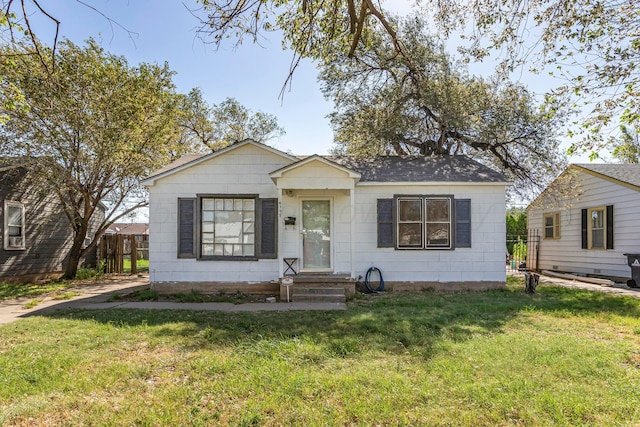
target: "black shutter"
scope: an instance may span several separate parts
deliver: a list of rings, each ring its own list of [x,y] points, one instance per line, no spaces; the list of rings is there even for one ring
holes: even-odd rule
[[[377,247],[394,247],[394,229],[395,231],[393,216],[393,199],[377,199]]]
[[[178,198],[178,234],[177,238],[178,250],[177,252],[178,258],[192,258],[196,256],[195,245],[195,227],[196,223],[195,219],[196,213],[196,198]]]
[[[471,248],[471,199],[455,199],[455,247],[462,248]]]
[[[588,213],[587,209],[582,209],[581,214],[581,223],[582,245],[582,249],[588,249]]]
[[[613,216],[613,205],[607,205],[606,208],[606,249],[614,249],[614,245]]]
[[[259,239],[258,258],[262,258],[273,259],[277,258],[277,223],[278,213],[277,209],[278,203],[277,199],[258,199],[258,215],[260,228],[259,231]]]

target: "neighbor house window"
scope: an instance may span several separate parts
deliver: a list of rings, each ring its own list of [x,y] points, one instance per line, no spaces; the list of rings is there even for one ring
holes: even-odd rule
[[[544,239],[560,239],[560,212],[555,212],[557,213],[552,213],[544,214]]]
[[[256,241],[255,237],[256,223],[256,198],[201,197],[200,243],[201,257],[205,258],[232,257],[256,257]]]
[[[25,243],[25,209],[22,203],[10,201],[4,201],[4,249],[9,250],[21,250],[26,248]]]
[[[588,209],[588,245],[589,249],[605,249],[606,245],[606,227],[605,229],[606,221],[606,212],[605,207],[600,207],[596,208]]]
[[[451,220],[451,211],[452,199],[448,197],[398,197],[397,202],[397,249],[410,249],[451,248],[451,233],[452,229]]]

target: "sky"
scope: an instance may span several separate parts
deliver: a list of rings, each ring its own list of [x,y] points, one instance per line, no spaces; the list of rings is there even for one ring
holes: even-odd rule
[[[228,97],[234,98],[247,108],[275,115],[287,134],[268,143],[276,148],[300,155],[327,154],[332,145],[333,135],[327,116],[334,106],[322,96],[317,78],[317,70],[311,61],[303,61],[281,99],[280,94],[289,71],[292,53],[282,50],[277,34],[272,34],[257,45],[248,40],[236,49],[230,44],[217,50],[197,37],[196,30],[200,21],[188,10],[198,8],[195,0],[81,0],[50,0],[41,2],[48,13],[60,21],[60,38],[67,38],[79,45],[92,36],[109,52],[126,57],[131,67],[143,62],[163,64],[165,60],[176,74],[174,79],[178,92],[185,93],[198,86],[209,104],[218,104]],[[39,38],[49,44],[53,43],[55,26],[41,14],[34,11],[30,17]],[[534,92],[542,94],[551,86],[548,77],[522,74],[514,77],[525,82]],[[384,5],[398,13],[409,13],[413,0],[386,0]],[[489,75],[495,64],[489,63],[472,65],[471,72]],[[98,11],[93,10],[82,3],[89,5]]]
[[[175,73],[174,82],[179,92],[185,93],[198,86],[209,104],[218,104],[228,97],[234,98],[247,108],[275,115],[281,127],[285,129],[286,135],[268,143],[278,149],[298,154],[326,154],[331,147],[333,134],[326,116],[332,111],[332,104],[324,99],[317,81],[317,71],[311,62],[305,60],[295,74],[292,83],[280,99],[280,93],[289,71],[292,53],[283,51],[275,33],[270,39],[261,41],[262,48],[247,41],[235,50],[232,45],[217,50],[211,45],[205,45],[196,35],[197,20],[180,0],[84,0],[118,24],[114,24],[98,13],[73,0],[53,0],[45,3],[47,12],[60,21],[60,36],[79,44],[91,37],[112,54],[125,56],[132,67],[142,62],[163,64],[166,60]],[[54,25],[35,12],[32,19],[37,36],[50,45],[54,39]],[[184,0],[192,8],[196,7],[195,0]],[[134,34],[130,34],[119,26],[124,27]]]

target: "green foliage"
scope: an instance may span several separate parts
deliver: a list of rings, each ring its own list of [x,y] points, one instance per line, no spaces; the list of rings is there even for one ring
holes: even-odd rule
[[[507,173],[516,180],[515,190],[523,192],[532,186],[541,187],[555,174],[564,160],[559,151],[557,136],[561,115],[541,107],[530,92],[522,85],[496,78],[485,79],[469,76],[464,65],[453,60],[436,37],[428,33],[425,22],[418,18],[401,20],[395,19],[398,40],[402,42],[404,56],[397,55],[394,44],[388,39],[384,28],[374,26],[361,37],[366,44],[355,51],[359,60],[355,61],[345,55],[338,55],[331,61],[323,62],[320,78],[325,96],[333,100],[335,109],[331,116],[338,153],[366,156],[390,154],[407,155],[465,154]]]
[[[520,239],[518,239],[518,240],[513,246],[513,255],[514,259],[521,261],[521,260],[525,260],[527,255],[527,244]]]
[[[254,112],[243,106],[233,98],[228,98],[219,104],[210,106],[203,98],[200,89],[196,88],[182,98],[182,107],[183,113],[182,124],[187,131],[186,135],[191,144],[199,151],[203,149],[215,150],[223,148],[235,142],[250,139],[263,143],[286,134],[283,129],[277,124],[277,118],[273,115],[261,112]]]
[[[621,137],[619,141],[615,142],[614,141],[612,155],[622,163],[632,164],[636,164],[640,162],[640,144],[639,127],[635,127],[632,132],[627,126],[620,126],[621,132]]]
[[[237,313],[151,310],[73,310],[25,319],[0,328],[0,389],[0,425],[252,425],[429,425],[487,426],[504,425],[632,425],[640,418],[640,358],[640,299],[541,285],[534,296],[525,295],[522,279],[509,278],[508,289],[477,293],[435,294],[385,294],[360,300],[345,311]]]
[[[527,224],[527,215],[524,209],[511,208],[506,215],[506,233],[507,249],[509,254],[514,255],[514,246],[516,242],[527,238],[528,233]]]
[[[14,57],[13,65],[0,60],[0,72],[3,82],[15,86],[23,95],[27,108],[3,109],[8,118],[0,134],[0,154],[4,156],[20,156],[28,165],[42,189],[57,196],[74,232],[74,243],[70,251],[66,277],[75,277],[79,260],[95,243],[83,248],[84,239],[89,233],[90,220],[102,202],[107,206],[107,220],[90,233],[100,235],[106,228],[109,220],[114,220],[147,203],[145,190],[139,184],[140,179],[182,153],[178,100],[172,81],[173,72],[165,65],[140,64],[132,68],[124,58],[108,53],[92,39],[83,47],[67,41],[60,43],[54,57],[51,48],[38,45],[40,55],[33,53],[33,46],[20,43],[2,46],[0,58]],[[0,106],[12,101],[14,93],[0,88]],[[51,75],[42,65],[55,60],[55,72]]]
[[[580,122],[583,129],[581,142],[574,144],[587,151],[598,150],[603,141],[604,130],[619,119],[630,125],[640,124],[640,72],[636,64],[640,59],[640,40],[636,29],[640,26],[640,4],[633,0],[608,1],[584,0],[569,2],[562,0],[534,0],[523,2],[512,0],[494,0],[475,2],[448,0],[436,2],[431,0],[424,7],[436,9],[438,27],[448,35],[457,29],[468,33],[466,39],[470,41],[465,50],[470,58],[487,60],[490,55],[500,55],[500,70],[508,74],[521,67],[558,77],[559,83],[548,98],[554,102],[562,101],[567,108],[586,105],[582,110],[588,117]]]
[[[90,268],[79,268],[74,279],[83,280],[101,277],[104,274],[102,269],[96,268],[97,269]]]

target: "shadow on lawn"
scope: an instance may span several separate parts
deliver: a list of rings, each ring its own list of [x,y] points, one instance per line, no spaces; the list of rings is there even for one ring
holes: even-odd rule
[[[145,333],[160,339],[169,336],[179,338],[183,347],[195,349],[224,346],[240,348],[248,343],[263,341],[281,343],[290,340],[305,339],[325,348],[330,355],[346,356],[366,351],[378,351],[401,354],[408,352],[427,358],[433,357],[438,343],[445,340],[457,342],[467,340],[474,336],[499,332],[505,324],[525,312],[539,312],[562,317],[572,315],[589,317],[607,315],[640,318],[640,300],[596,292],[556,287],[544,287],[534,296],[525,295],[520,288],[482,292],[447,294],[426,293],[367,296],[349,304],[348,311],[316,312],[286,312],[228,313],[207,311],[165,310],[99,310],[57,311],[46,315],[55,318],[94,321],[124,328],[145,327]]]

